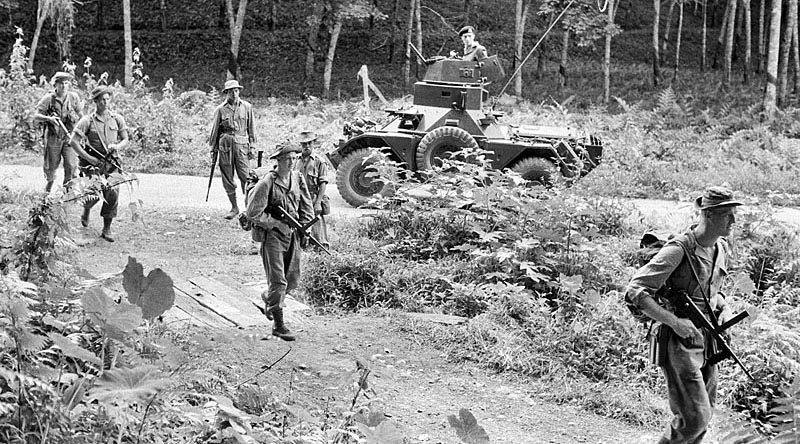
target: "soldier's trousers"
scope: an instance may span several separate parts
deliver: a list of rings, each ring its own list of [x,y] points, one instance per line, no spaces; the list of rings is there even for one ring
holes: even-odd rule
[[[236,187],[234,175],[238,176],[239,181],[243,194],[245,190],[246,181],[250,170],[249,159],[249,144],[236,143],[233,135],[223,134],[220,138],[218,148],[218,162],[222,180],[223,187],[227,195],[231,196],[236,194]]]
[[[44,152],[43,171],[47,182],[54,182],[55,174],[63,158],[64,172],[63,184],[65,185],[74,178],[77,173],[78,159],[76,153],[70,145],[68,141],[58,137],[47,137],[45,140]]]
[[[300,278],[300,252],[298,236],[294,231],[284,231],[274,228],[267,231],[264,239],[260,247],[260,253],[268,281],[268,289],[261,295],[268,312],[282,307],[286,293],[296,289]]]
[[[667,347],[666,363],[663,369],[667,384],[670,408],[674,416],[660,442],[674,444],[697,444],[701,443],[711,419],[715,402],[717,387],[717,365],[706,365],[706,349],[713,346],[713,339],[706,332],[702,340],[691,341],[682,339],[672,332]]]
[[[103,201],[100,214],[103,219],[112,219],[116,217],[117,213],[119,192],[118,187],[109,187],[103,189],[102,193]],[[98,174],[96,169],[87,165],[81,165],[81,174],[86,177],[90,177]],[[86,201],[83,208],[90,209],[100,200],[96,197]]]

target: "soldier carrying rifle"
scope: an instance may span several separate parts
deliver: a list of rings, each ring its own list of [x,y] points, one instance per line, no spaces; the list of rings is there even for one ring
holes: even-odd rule
[[[709,187],[695,202],[701,216],[698,224],[669,241],[647,264],[640,268],[630,282],[626,291],[626,300],[660,325],[656,340],[663,352],[657,354],[666,379],[670,408],[674,417],[658,443],[701,443],[712,415],[717,389],[717,372],[718,350],[723,349],[741,365],[720,334],[733,317],[724,295],[719,291],[728,266],[729,248],[725,238],[730,235],[735,221],[736,207],[743,204],[734,199],[731,191],[723,187]],[[666,303],[663,307],[655,300],[662,286]]]
[[[118,151],[128,146],[128,133],[125,121],[122,116],[109,110],[109,105],[112,95],[111,89],[105,86],[98,86],[92,90],[91,97],[96,106],[95,112],[85,116],[76,124],[71,137],[70,143],[80,157],[80,164],[81,174],[88,177],[99,175],[107,176],[121,168],[117,156]],[[118,197],[119,193],[117,187],[103,187],[103,202],[100,214],[104,221],[101,237],[109,242],[115,242],[111,230],[112,220],[117,216]],[[80,220],[83,227],[88,227],[91,208],[100,200],[96,198],[85,202],[83,213]]]
[[[77,174],[77,157],[69,143],[70,133],[82,115],[82,108],[79,97],[76,93],[69,90],[72,74],[65,72],[56,72],[51,79],[54,90],[41,98],[33,115],[34,120],[44,124],[44,156],[43,169],[46,180],[45,192],[50,192],[54,183],[56,171],[63,157],[64,174],[63,183],[65,187]]]
[[[291,342],[296,338],[284,324],[282,306],[286,293],[298,287],[300,276],[300,249],[308,244],[309,236],[294,227],[294,223],[305,225],[314,220],[314,209],[307,185],[302,174],[294,169],[301,150],[299,146],[287,143],[278,148],[271,158],[277,160],[277,168],[266,174],[248,193],[246,217],[253,223],[252,232],[253,240],[261,243],[259,251],[268,280],[268,289],[262,294],[267,318],[274,321],[272,335]]]

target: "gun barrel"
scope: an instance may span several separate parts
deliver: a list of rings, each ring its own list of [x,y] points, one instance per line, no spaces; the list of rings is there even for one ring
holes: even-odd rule
[[[310,227],[319,220],[319,216],[317,216],[304,226],[296,219],[287,212],[282,206],[278,205],[277,208],[286,221],[288,221],[289,225],[293,228],[300,231],[303,235],[308,236],[310,242],[322,250],[332,257],[332,253],[317,239],[309,232]]]

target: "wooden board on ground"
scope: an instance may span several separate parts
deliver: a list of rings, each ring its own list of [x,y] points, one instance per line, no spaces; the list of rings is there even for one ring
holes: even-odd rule
[[[236,290],[242,293],[248,297],[252,304],[257,305],[262,311],[264,308],[264,303],[261,298],[262,291],[266,289],[267,283],[263,281],[245,284],[239,283],[229,276],[222,275],[215,277],[219,282]],[[290,296],[285,297],[284,317],[287,323],[303,325],[309,322],[306,315],[312,310],[309,306],[297,300]]]
[[[227,328],[264,327],[272,324],[262,316],[252,304],[248,295],[241,291],[224,284],[215,279],[206,277],[196,277],[186,281],[178,281],[173,284],[176,296],[175,301],[175,306],[164,315],[169,322],[184,322],[203,327],[214,328]]]
[[[415,319],[438,323],[446,325],[458,325],[467,322],[468,318],[458,316],[442,314],[430,313],[407,313],[408,316]]]

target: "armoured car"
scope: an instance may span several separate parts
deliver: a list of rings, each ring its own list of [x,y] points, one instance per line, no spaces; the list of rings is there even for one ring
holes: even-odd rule
[[[498,121],[504,114],[489,107],[487,84],[501,80],[505,74],[496,55],[480,61],[466,61],[455,59],[437,58],[426,60],[427,69],[422,80],[415,82],[412,104],[385,110],[388,114],[386,121],[381,124],[361,119],[344,125],[342,138],[334,151],[327,155],[336,170],[336,183],[341,196],[350,204],[357,207],[366,203],[377,194],[388,194],[391,188],[377,177],[372,148],[380,148],[394,160],[401,163],[412,172],[427,170],[440,163],[442,158],[466,147],[485,150],[493,168],[502,169],[508,168],[521,174],[525,179],[547,186],[563,181],[574,181],[590,172],[601,160],[603,145],[597,137],[581,135],[571,128],[546,126],[514,125],[502,125]]]

